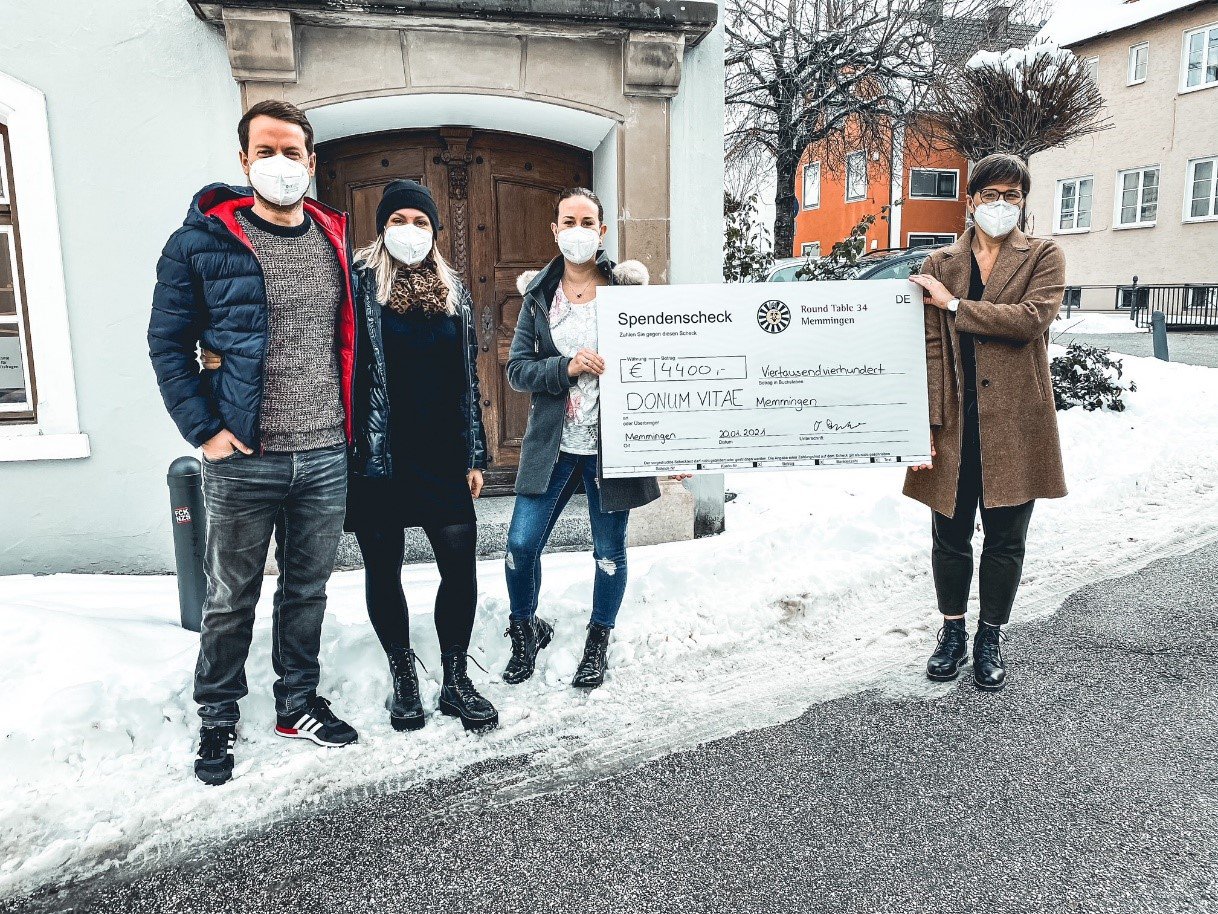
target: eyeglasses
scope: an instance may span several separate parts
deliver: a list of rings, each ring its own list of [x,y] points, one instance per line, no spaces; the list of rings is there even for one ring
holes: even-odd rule
[[[990,204],[1002,199],[1006,202],[1015,205],[1020,204],[1024,199],[1024,195],[1022,191],[1018,190],[1012,190],[1004,192],[1000,192],[994,189],[984,189],[978,194],[983,203]]]

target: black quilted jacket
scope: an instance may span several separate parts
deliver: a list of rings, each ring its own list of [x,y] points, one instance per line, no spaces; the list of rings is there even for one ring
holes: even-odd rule
[[[352,475],[379,478],[392,477],[392,459],[389,446],[391,415],[386,383],[387,376],[381,326],[382,307],[378,300],[375,273],[360,262],[356,264],[352,274],[355,287],[356,313],[358,327],[357,360],[354,376],[354,447],[350,467]],[[477,372],[478,343],[473,324],[472,296],[462,285],[459,289],[460,302],[459,315],[467,344],[464,351],[467,382],[462,398],[468,461],[467,469],[485,469],[489,461],[482,417],[480,388]]]

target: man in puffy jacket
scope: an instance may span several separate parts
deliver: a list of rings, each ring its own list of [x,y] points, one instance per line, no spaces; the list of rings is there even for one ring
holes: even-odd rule
[[[346,217],[304,196],[315,167],[312,129],[303,112],[286,102],[266,101],[251,107],[239,122],[240,162],[253,187],[207,186],[195,196],[182,227],[172,234],[160,258],[148,335],[151,359],[166,407],[187,442],[202,449],[204,490],[208,525],[206,567],[208,586],[193,693],[203,722],[195,773],[204,783],[219,784],[231,778],[239,700],[247,694],[245,667],[269,541],[274,534],[279,575],[274,601],[272,659],[275,672],[276,734],[337,747],[356,741],[357,735],[318,694],[320,638],[329,576],[332,571],[345,512],[355,331]],[[200,371],[196,354],[199,344],[223,356],[218,370]]]

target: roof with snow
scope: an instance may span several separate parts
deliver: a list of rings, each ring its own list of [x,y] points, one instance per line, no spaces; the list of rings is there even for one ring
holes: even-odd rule
[[[1001,51],[1013,47],[1022,47],[1032,40],[1040,30],[1040,26],[1010,21],[995,21],[986,17],[955,17],[947,16],[937,23],[934,32],[935,48],[945,59],[962,64],[979,51]]]
[[[1218,6],[1217,0],[1059,0],[1057,9],[1046,24],[1042,35],[1063,46],[1070,46],[1130,28],[1162,16],[1196,7],[1208,5]]]

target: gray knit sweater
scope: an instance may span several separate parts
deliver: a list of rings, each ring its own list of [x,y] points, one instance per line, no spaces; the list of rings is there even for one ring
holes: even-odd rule
[[[269,338],[265,361],[260,428],[263,448],[268,451],[293,452],[337,445],[345,440],[345,415],[342,403],[335,330],[338,309],[342,299],[344,277],[333,245],[307,215],[303,226],[288,228],[272,225],[246,210],[237,213],[265,275]]]

